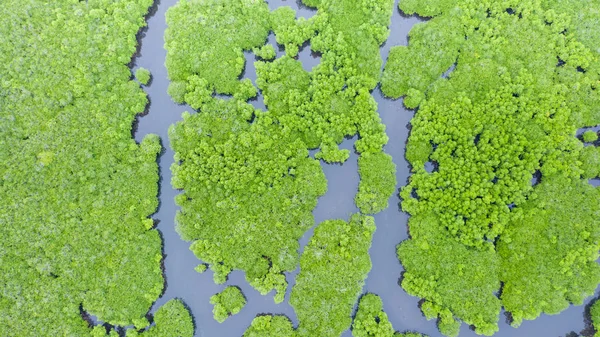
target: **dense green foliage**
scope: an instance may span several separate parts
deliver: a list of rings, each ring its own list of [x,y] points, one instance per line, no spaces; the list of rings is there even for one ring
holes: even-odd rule
[[[259,48],[254,48],[253,51],[255,55],[267,61],[273,60],[276,56],[276,52],[274,48],[271,44],[267,44]]]
[[[147,100],[138,84],[130,80],[131,72],[127,65],[136,49],[136,33],[145,24],[144,17],[152,0],[92,1],[19,1],[0,1],[0,11],[3,16],[0,32],[0,235],[0,336],[88,336],[92,330],[82,318],[86,312],[111,325],[143,324],[146,313],[163,290],[161,240],[149,216],[157,207],[158,176],[156,158],[161,149],[159,137],[150,134],[139,145],[131,138],[131,128],[135,115],[144,111]],[[107,334],[103,326],[93,329],[94,336]]]
[[[228,286],[221,292],[212,296],[210,299],[210,303],[214,305],[213,312],[214,319],[221,323],[225,321],[229,316],[237,314],[246,304],[246,299],[239,287],[233,286]]]
[[[428,22],[417,25],[410,34],[410,46],[392,49],[382,80],[382,91],[391,98],[406,95],[405,105],[420,108],[411,123],[413,127],[405,152],[413,171],[409,184],[401,191],[403,209],[412,215],[409,224],[411,239],[399,245],[398,253],[405,270],[402,285],[409,293],[425,299],[421,309],[428,318],[439,318],[439,328],[445,335],[457,335],[461,321],[475,326],[476,332],[489,335],[495,332],[501,306],[511,313],[515,327],[524,319],[533,319],[543,313],[556,314],[572,303],[579,304],[593,292],[600,279],[600,269],[596,262],[600,241],[600,224],[595,216],[600,210],[600,195],[586,180],[598,176],[598,149],[584,144],[575,136],[577,128],[600,124],[599,63],[597,31],[588,28],[600,19],[598,4],[589,2],[562,2],[546,0],[508,1],[463,1],[400,1],[400,7],[406,12],[435,17]],[[439,77],[455,62],[456,68],[447,79]],[[437,169],[428,173],[423,166],[428,162],[435,162]],[[543,178],[532,185],[534,173]],[[594,141],[589,133],[583,141]]]
[[[239,91],[244,84],[238,80],[238,76],[243,72],[244,66],[243,50],[250,50],[263,45],[270,28],[269,10],[266,2],[247,0],[238,1],[222,0],[201,1],[197,0],[181,0],[177,5],[169,9],[167,13],[167,21],[168,27],[165,33],[167,55],[166,64],[173,87],[187,84],[187,92],[192,93],[196,90],[208,90],[208,96],[214,91],[221,94],[233,94]],[[197,83],[189,78],[200,76]],[[197,109],[187,98],[184,100]]]
[[[257,84],[261,90],[269,110],[284,126],[293,129],[309,148],[321,148],[316,157],[329,162],[344,162],[350,153],[338,149],[337,145],[347,136],[353,136],[358,132],[360,138],[354,146],[359,153],[380,153],[387,140],[385,129],[376,112],[376,102],[369,92],[378,83],[380,66],[379,46],[387,37],[393,1],[385,0],[372,1],[320,1],[318,14],[307,21],[300,19],[295,22],[293,10],[284,6],[273,13],[273,28],[278,42],[286,46],[286,55],[272,63],[258,62],[256,66],[258,75]],[[300,62],[292,59],[300,45],[309,38],[311,43],[311,50],[322,54],[321,63],[309,73],[303,70]],[[389,168],[385,164],[381,170],[385,171]],[[388,183],[394,185],[394,180]]]
[[[401,333],[395,332],[387,315],[383,310],[383,304],[379,296],[369,293],[361,297],[359,304],[358,310],[354,318],[352,329],[352,335],[355,337],[426,337],[418,333],[410,332]]]
[[[309,336],[336,337],[350,327],[352,311],[362,289],[367,275],[371,267],[369,252],[372,236],[375,229],[375,223],[372,217],[354,214],[348,223],[342,220],[329,220],[319,224],[305,249],[300,261],[300,271],[291,294],[290,303],[294,308],[299,320],[298,336]]]
[[[270,26],[270,16],[265,2],[242,1],[230,6],[224,1],[205,2],[184,1],[169,10],[167,17],[169,25],[166,35],[168,53],[167,64],[171,80],[170,93],[176,101],[185,101],[202,112],[195,115],[185,115],[184,120],[171,129],[170,136],[179,164],[173,166],[173,185],[186,191],[176,199],[182,210],[177,217],[178,229],[184,239],[195,240],[191,250],[214,271],[215,281],[222,284],[232,269],[245,270],[248,281],[264,294],[273,289],[277,290],[275,301],[282,302],[287,283],[282,272],[294,270],[298,262],[298,240],[314,222],[311,212],[316,205],[317,198],[326,192],[326,181],[318,162],[309,157],[306,145],[296,138],[290,129],[284,129],[270,113],[256,110],[244,101],[256,95],[256,90],[248,80],[238,81],[244,65],[243,50],[263,46]],[[235,95],[231,100],[214,99],[210,96],[213,91]],[[209,24],[216,29],[211,31],[196,25]],[[232,15],[239,15],[243,20],[229,21]],[[206,56],[197,60],[188,56],[202,54]]]
[[[263,316],[258,316],[252,321],[251,325],[244,334],[243,337],[296,337],[297,333],[294,329],[290,320],[284,316],[276,316],[267,315]]]
[[[352,327],[352,333],[354,337],[392,337],[394,334],[394,330],[392,325],[388,318],[387,314],[383,310],[383,304],[379,296],[372,294],[364,294],[360,300],[358,310],[354,319]]]
[[[342,332],[348,329],[352,322],[352,312],[357,299],[364,285],[364,281],[371,267],[371,263],[368,252],[375,226],[373,217],[356,214],[347,222],[340,220],[328,220],[318,225],[300,260],[300,272],[291,293],[290,304],[294,307],[300,323],[296,331],[287,317],[281,316],[257,316],[243,337],[257,337],[270,336],[274,337],[323,336],[340,336]],[[372,325],[366,320],[377,304],[368,303],[358,316],[358,324],[356,318],[354,329],[360,331],[373,331]],[[372,296],[379,301],[379,311],[381,311],[381,303],[378,297],[373,295],[365,295],[361,301],[361,309],[366,299]],[[387,320],[381,324],[392,329],[384,313],[379,315]],[[354,336],[373,336],[382,337],[388,335],[358,335]],[[393,336],[404,336],[399,333]]]
[[[184,114],[184,119],[170,130],[171,143],[176,153],[173,168],[173,186],[184,191],[175,201],[182,207],[176,218],[179,234],[191,242],[194,253],[213,270],[215,282],[222,283],[233,269],[243,270],[249,283],[263,294],[276,289],[275,302],[282,302],[287,284],[283,272],[294,270],[298,264],[298,240],[314,223],[312,213],[318,198],[326,192],[327,184],[318,161],[308,156],[308,150],[319,148],[316,158],[331,162],[345,162],[350,152],[337,147],[345,138],[360,135],[354,146],[359,153],[362,181],[356,196],[357,204],[363,213],[377,213],[386,207],[395,185],[395,167],[390,157],[382,152],[388,138],[376,110],[377,106],[370,92],[378,82],[382,62],[378,46],[386,40],[393,0],[361,1],[321,1],[317,15],[310,19],[297,18],[292,8],[282,7],[270,13],[264,1],[206,1],[184,0],[167,12],[168,29],[166,33],[167,65],[171,82],[169,92],[175,102],[187,102],[198,114]],[[322,54],[322,62],[309,73],[304,70],[300,61],[293,58],[306,41],[311,42],[311,49]],[[244,51],[253,51],[261,60],[254,63],[257,70],[256,88],[249,79],[240,79],[244,67]],[[265,44],[269,31],[274,31],[278,43],[285,46],[286,54],[276,59],[274,47]],[[268,111],[255,110],[248,102],[260,88]],[[215,94],[231,95],[229,99],[218,98]]]
[[[360,177],[359,190],[355,199],[356,204],[363,213],[372,214],[377,213],[388,207],[388,197],[395,192],[396,177],[395,179],[396,169],[391,157],[387,154],[381,152],[379,153],[366,153],[359,158],[358,163]]]
[[[192,322],[192,318],[188,310],[180,300],[171,300],[158,309],[153,318],[154,323],[149,329],[139,332],[133,329],[127,330],[126,337],[175,337],[194,336],[194,326]],[[105,335],[97,335],[99,337]]]
[[[493,293],[499,289],[498,272],[498,262],[494,252],[471,249],[452,239],[448,239],[444,232],[434,229],[441,227],[436,216],[432,214],[418,214],[411,217],[409,222],[412,239],[404,242],[399,248],[399,255],[406,271],[403,275],[402,286],[410,294],[424,298],[428,300],[421,305],[423,312],[428,319],[439,317],[439,323],[440,331],[447,335],[457,335],[459,328],[459,322],[455,321],[453,315],[461,318],[467,322],[473,315],[477,319],[478,327],[487,321],[492,326],[498,318],[498,313],[500,302]]]
[[[150,71],[142,67],[141,67],[136,70],[135,75],[136,79],[143,85],[147,85],[149,82],[151,78],[151,74]]]
[[[598,141],[598,133],[592,130],[589,130],[585,132],[584,133],[582,137],[583,137],[584,142],[590,143],[591,142],[595,142],[597,139]]]
[[[592,323],[595,330],[595,332],[594,337],[600,337],[600,302],[597,298],[590,308],[590,314]]]
[[[245,270],[248,281],[265,294],[275,287],[278,291],[277,301],[282,301],[286,287],[286,281],[282,271],[296,269],[298,240],[313,223],[312,210],[316,205],[317,197],[325,193],[326,181],[318,162],[308,157],[308,152],[303,144],[268,118],[260,118],[267,113],[254,110],[249,104],[233,100],[212,100],[203,107],[202,113],[184,116],[184,120],[173,127],[170,133],[173,148],[177,150],[176,159],[182,161],[181,165],[173,165],[173,185],[178,188],[184,188],[186,192],[178,197],[177,202],[183,209],[177,216],[178,230],[184,239],[195,240],[191,248],[197,256],[210,265],[217,283],[223,283],[231,269]],[[255,113],[257,118],[253,124],[247,122]]]
[[[392,46],[381,82],[381,89],[386,96],[393,97],[398,97],[406,95],[405,103],[408,108],[415,108],[425,96],[423,92],[436,80],[457,60],[459,48],[465,39],[460,20],[453,12],[437,17],[425,23],[420,23],[414,26],[409,34],[410,46]],[[404,7],[404,0],[399,4]]]
[[[525,203],[515,218],[510,221],[498,244],[497,249],[502,259],[501,278],[505,285],[501,299],[505,308],[511,312],[517,324],[523,319],[534,319],[542,313],[556,314],[565,309],[572,303],[581,304],[585,298],[593,293],[600,278],[600,269],[596,263],[600,239],[600,220],[595,215],[599,210],[600,191],[583,180],[568,181],[559,177],[550,177],[536,189],[537,198]],[[540,304],[537,299],[544,299]]]

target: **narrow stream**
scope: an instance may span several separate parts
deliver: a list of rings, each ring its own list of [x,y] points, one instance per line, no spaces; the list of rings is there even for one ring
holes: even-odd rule
[[[152,82],[145,89],[151,101],[148,114],[139,118],[135,140],[140,141],[148,132],[161,136],[164,150],[159,159],[160,179],[160,206],[153,218],[159,221],[158,227],[164,241],[166,289],[164,295],[153,305],[152,312],[170,299],[181,298],[190,309],[196,324],[196,336],[240,337],[256,315],[264,313],[282,314],[287,316],[297,325],[295,313],[287,301],[298,270],[286,275],[290,283],[284,304],[273,303],[273,293],[263,297],[246,283],[242,272],[233,271],[225,285],[215,285],[210,270],[200,275],[194,269],[200,262],[189,249],[189,243],[181,240],[175,229],[174,220],[177,209],[173,199],[179,192],[172,188],[170,167],[173,162],[173,155],[168,138],[168,127],[180,120],[181,113],[191,108],[173,103],[167,93],[168,82],[167,73],[164,63],[166,55],[164,48],[165,14],[168,8],[176,4],[178,0],[156,0],[154,14],[149,17],[147,30],[142,34],[140,51],[135,60],[135,67],[145,67],[152,72]],[[426,321],[418,307],[418,299],[405,293],[398,284],[402,268],[396,256],[396,245],[407,238],[407,215],[398,209],[399,198],[396,193],[390,200],[390,207],[376,216],[377,229],[370,252],[373,266],[365,285],[365,291],[376,293],[383,299],[385,310],[397,331],[413,330],[435,337],[441,336],[434,321]],[[313,213],[317,224],[328,219],[348,219],[349,215],[358,211],[353,200],[358,186],[357,157],[352,150],[355,138],[344,141],[340,147],[350,149],[352,154],[349,160],[342,165],[321,164],[328,180],[328,193],[322,197]],[[409,175],[409,168],[404,156],[404,148],[409,132],[408,125],[414,113],[403,108],[401,100],[394,101],[383,98],[380,89],[375,89],[373,94],[379,105],[379,113],[386,126],[390,140],[384,151],[392,155],[397,166],[398,188],[406,183]],[[572,307],[557,316],[544,315],[535,321],[525,321],[519,329],[513,329],[505,323],[502,314],[500,331],[497,336],[525,337],[538,336],[563,336],[572,331],[578,332],[584,329],[583,313],[584,306]],[[228,285],[240,286],[249,302],[239,314],[230,317],[221,325],[212,318],[212,306],[208,299]],[[392,21],[392,31],[390,37],[381,49],[381,56],[385,61],[392,45],[407,45],[407,34],[411,27],[424,19],[401,15],[396,5]],[[272,9],[287,5],[297,10],[299,16],[310,17],[315,12],[293,0],[270,0],[268,5]],[[309,45],[298,54],[306,70],[319,63],[319,58],[311,54]],[[254,57],[251,53],[245,53],[248,66],[243,76],[255,80]],[[463,325],[460,336],[477,336],[468,326]],[[301,248],[307,243],[312,234],[310,229],[300,241]],[[255,107],[264,109],[264,103],[260,97],[252,102]],[[268,40],[276,47],[272,33]],[[349,329],[343,336],[351,336]]]

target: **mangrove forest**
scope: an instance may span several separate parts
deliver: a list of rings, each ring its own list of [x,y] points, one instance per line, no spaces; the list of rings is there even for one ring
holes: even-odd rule
[[[0,8],[0,337],[78,336],[109,337],[315,337],[600,336],[600,1],[588,0],[2,0]]]

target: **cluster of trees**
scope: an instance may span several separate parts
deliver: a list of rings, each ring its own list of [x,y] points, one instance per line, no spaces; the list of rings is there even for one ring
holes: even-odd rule
[[[403,333],[395,332],[387,315],[383,310],[383,304],[379,296],[371,293],[367,293],[361,297],[356,315],[355,315],[352,327],[352,333],[354,337],[425,337],[419,333],[409,332]]]
[[[297,337],[297,333],[290,320],[286,316],[278,315],[261,315],[254,318],[250,326],[243,335],[243,337]]]
[[[286,55],[272,63],[257,62],[257,84],[263,95],[265,103],[283,126],[294,129],[308,148],[320,148],[315,158],[330,162],[344,162],[349,156],[349,151],[337,148],[344,138],[359,134],[355,147],[361,156],[362,167],[369,166],[369,175],[362,169],[360,187],[355,199],[361,212],[371,214],[376,213],[387,207],[387,201],[395,185],[395,167],[390,156],[384,154],[382,150],[388,139],[383,125],[377,113],[377,105],[370,92],[379,81],[381,62],[379,47],[387,38],[393,2],[388,0],[372,1],[322,1],[317,4],[307,3],[319,7],[317,15],[308,20],[299,19],[294,22],[294,12],[288,8],[281,8],[273,13],[273,30],[279,42],[286,46]],[[298,47],[310,37],[311,51],[322,54],[321,63],[310,72],[304,71],[299,61],[292,59]]]
[[[294,270],[298,262],[298,239],[315,223],[311,212],[316,205],[318,197],[325,193],[327,186],[325,178],[318,162],[309,157],[305,145],[289,131],[283,129],[271,119],[269,113],[256,110],[249,104],[235,100],[222,100],[212,99],[203,106],[202,112],[194,115],[185,114],[183,120],[172,127],[170,131],[171,143],[176,152],[176,162],[182,162],[173,166],[173,186],[185,190],[175,201],[182,207],[177,216],[178,231],[185,240],[194,240],[191,250],[214,271],[214,278],[217,283],[224,283],[231,269],[245,270],[248,282],[265,294],[273,289],[277,289],[276,302],[282,302],[287,283],[282,272]],[[248,123],[254,117],[254,123]]]
[[[148,82],[149,84],[151,78],[151,74],[150,71],[142,67],[141,67],[136,70],[135,75],[136,79],[143,85],[148,85]]]
[[[598,140],[598,133],[592,130],[589,130],[585,132],[584,133],[582,136],[583,141],[587,143],[591,143],[596,141],[597,140]]]
[[[394,334],[394,330],[392,325],[388,318],[387,314],[383,310],[383,304],[380,298],[376,294],[367,293],[361,297],[356,315],[352,327],[352,332],[354,337],[392,337]]]
[[[550,176],[536,189],[536,199],[527,202],[513,217],[502,234],[497,245],[497,250],[501,264],[500,279],[505,284],[501,297],[502,303],[507,311],[511,312],[515,324],[519,324],[523,319],[534,319],[542,313],[556,314],[567,308],[571,302],[580,306],[586,297],[593,295],[600,280],[600,268],[597,263],[600,238],[600,221],[596,215],[600,210],[600,191],[585,180],[575,179],[569,180],[559,176]]]
[[[212,296],[209,302],[214,305],[213,311],[213,315],[215,319],[220,323],[224,322],[228,317],[236,314],[240,312],[242,308],[246,305],[246,299],[242,292],[240,288],[235,286],[228,286],[221,292]]]
[[[214,91],[219,94],[235,94],[242,83],[237,79],[243,71],[245,63],[243,51],[262,46],[270,30],[271,20],[269,9],[265,1],[240,1],[220,0],[206,1],[182,0],[167,11],[166,18],[168,27],[165,33],[165,44],[167,51],[166,64],[171,82],[170,93],[176,102],[184,102],[183,96],[172,94],[179,91],[178,87],[184,87],[192,75],[198,75],[203,79],[210,93]],[[187,97],[185,101],[189,103]]]
[[[179,165],[173,165],[173,186],[185,190],[176,200],[182,211],[177,216],[178,230],[184,239],[194,241],[191,248],[198,257],[210,265],[217,283],[224,282],[231,269],[245,270],[247,281],[264,294],[276,288],[276,303],[283,300],[287,283],[282,272],[294,270],[298,262],[298,240],[314,223],[311,211],[316,206],[317,198],[325,193],[327,187],[325,178],[318,162],[309,157],[306,145],[288,128],[283,128],[272,113],[256,110],[245,101],[256,95],[256,89],[250,80],[238,81],[244,67],[243,51],[258,48],[262,57],[271,58],[275,51],[263,46],[271,27],[271,16],[266,3],[261,1],[243,1],[239,2],[219,1],[205,2],[183,1],[168,10],[167,19],[169,27],[166,32],[167,66],[171,83],[169,92],[175,101],[184,101],[202,112],[194,115],[185,115],[184,120],[170,129],[170,138]],[[212,98],[213,93],[234,95],[231,100]]]
[[[387,208],[388,204],[388,196],[392,195],[396,190],[395,186],[396,180],[395,176],[396,168],[390,155],[382,152],[376,153],[366,153],[359,157],[358,161],[358,165],[360,177],[359,190],[355,198],[356,204],[362,212],[369,214],[375,214]]]
[[[353,319],[352,328],[352,335],[356,337],[427,337],[417,332],[404,332],[406,333],[395,332],[392,325],[383,309],[383,304],[379,296],[371,293],[367,293],[361,297],[358,305],[358,309]],[[295,330],[287,317],[279,315],[262,315],[256,317],[252,322],[251,326],[245,332],[244,337],[297,337],[306,335],[313,336],[309,333],[324,332],[321,330],[313,330],[308,333],[302,334],[301,329]],[[339,336],[341,333],[330,333],[332,334],[325,333],[324,336]]]
[[[372,236],[375,230],[375,223],[372,217],[354,213],[348,222],[341,220],[327,220],[317,226],[311,239],[305,248],[300,261],[300,272],[291,293],[290,303],[294,308],[299,320],[299,326],[295,330],[287,317],[269,315],[256,317],[243,337],[266,336],[315,336],[332,337],[339,336],[351,326],[353,309],[363,287],[365,279],[371,267],[369,252]],[[355,336],[360,337],[365,324],[363,315],[356,315],[355,322],[358,326]],[[385,335],[374,335],[380,337]]]
[[[428,87],[457,61],[460,46],[464,40],[465,33],[460,18],[460,11],[450,12],[444,15],[435,17],[426,22],[416,24],[409,33],[410,46],[394,46],[390,51],[381,80],[381,90],[386,96],[395,98],[405,96],[404,104],[409,108],[416,108],[424,97]],[[401,8],[409,5],[402,1]]]
[[[371,268],[371,263],[369,252],[372,236],[375,230],[375,223],[373,217],[356,214],[351,217],[349,222],[342,220],[328,220],[318,225],[311,239],[305,248],[300,261],[300,271],[291,294],[290,303],[294,308],[299,321],[298,336],[313,336],[334,337],[339,336],[351,326],[353,308],[363,288],[365,279]]]
[[[259,48],[253,48],[253,53],[258,57],[264,60],[269,61],[275,59],[276,55],[277,55],[274,46],[270,44],[266,44]]]
[[[594,326],[595,330],[595,332],[594,337],[600,337],[600,301],[596,300],[592,305],[590,309],[590,314],[593,326]]]
[[[409,47],[396,47],[391,53],[382,78],[382,91],[391,97],[405,96],[405,106],[418,108],[405,154],[414,171],[409,183],[401,192],[403,209],[411,214],[409,225],[411,238],[399,245],[398,254],[405,269],[402,285],[408,292],[424,299],[422,309],[427,318],[438,318],[440,332],[450,336],[458,335],[461,320],[476,327],[476,333],[490,335],[496,331],[501,306],[511,313],[513,326],[518,326],[523,319],[534,319],[542,313],[557,314],[571,303],[580,304],[593,293],[600,280],[600,269],[597,262],[600,239],[600,223],[593,217],[600,209],[598,190],[587,183],[587,179],[599,176],[598,148],[584,145],[576,136],[576,129],[600,123],[598,83],[600,76],[597,33],[585,28],[598,20],[596,5],[534,0],[499,2],[402,1],[399,6],[406,12],[435,17],[411,30]],[[457,66],[447,79],[439,77],[455,62]],[[594,132],[584,134],[583,141],[594,142],[598,136]],[[433,173],[425,169],[426,163],[436,163]],[[534,176],[542,179],[532,183]]]
[[[138,331],[134,329],[127,330],[126,337],[184,337],[188,336],[190,337],[194,335],[194,324],[190,313],[181,300],[170,300],[156,311],[153,318],[153,324],[148,328]],[[92,335],[92,337],[98,337],[105,336],[100,333],[97,335]]]
[[[163,289],[161,239],[148,216],[157,208],[158,176],[156,158],[161,149],[159,138],[151,134],[138,145],[131,137],[131,128],[135,115],[144,111],[147,100],[139,85],[130,80],[131,72],[127,66],[136,48],[136,33],[145,23],[144,18],[152,0],[118,1],[8,1],[1,1],[0,48],[0,131],[0,257],[0,336],[87,336],[105,336],[108,330],[103,326],[93,327],[81,317],[89,314],[112,326],[131,326],[141,330],[147,325],[146,314]],[[152,332],[161,329],[161,336],[168,336],[173,326],[163,320],[161,315],[178,316],[191,327],[191,320],[186,309],[175,302],[158,312]],[[193,328],[179,330],[178,336],[192,336]],[[118,334],[113,328],[110,336]]]
[[[296,19],[296,13],[290,6],[283,6],[278,8],[271,14],[272,18],[272,29],[275,34],[277,44],[285,46],[286,55],[292,57],[296,57],[301,46],[315,35],[315,20],[323,21],[323,17],[319,16],[309,19],[308,20],[302,17]]]
[[[182,121],[172,127],[169,134],[175,154],[172,185],[184,192],[175,199],[181,209],[176,218],[178,231],[185,240],[193,241],[191,249],[214,273],[214,281],[222,284],[233,269],[243,270],[249,283],[263,294],[276,290],[275,302],[283,301],[287,284],[283,272],[296,269],[299,262],[297,241],[314,223],[312,213],[318,198],[326,192],[327,184],[318,160],[309,157],[308,150],[320,148],[316,158],[329,162],[345,162],[350,153],[337,147],[345,138],[360,134],[355,146],[361,156],[359,160],[361,181],[355,200],[362,213],[376,213],[386,208],[396,185],[395,167],[390,156],[382,152],[388,138],[377,112],[377,104],[369,92],[378,84],[382,62],[378,48],[386,39],[393,7],[393,0],[361,1],[321,1],[317,15],[310,19],[296,19],[295,11],[285,6],[270,13],[264,1],[183,1],[169,10],[167,16],[168,28],[166,33],[167,65],[171,82],[169,92],[175,101],[187,103],[199,112],[195,114],[184,113]],[[308,291],[319,285],[301,275],[304,294],[293,298],[302,312],[300,331],[325,328],[331,321],[312,322],[316,303],[327,294]],[[322,63],[308,73],[295,58],[300,47],[308,41],[312,42],[312,50],[322,54]],[[254,63],[257,70],[256,88],[248,78],[240,79],[244,66],[243,51],[252,50],[261,60]],[[347,318],[335,322],[340,332],[349,327],[351,309],[361,287],[353,290],[337,314]],[[286,55],[276,59],[274,47],[265,44],[269,31],[274,32],[278,43],[285,45]],[[247,101],[261,91],[268,111],[255,110]],[[317,281],[329,289],[334,289],[334,278]],[[362,237],[358,244],[370,246],[370,237]],[[355,275],[362,281],[368,270]],[[230,95],[229,99],[217,98],[216,94]],[[301,264],[316,263],[303,258]],[[266,325],[265,318],[256,324]],[[330,226],[341,227],[339,221]]]

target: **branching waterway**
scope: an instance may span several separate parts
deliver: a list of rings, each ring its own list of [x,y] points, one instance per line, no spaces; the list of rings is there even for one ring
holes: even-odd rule
[[[176,4],[178,0],[157,0],[154,10],[148,18],[148,27],[141,35],[140,51],[135,59],[134,70],[138,67],[149,69],[152,74],[151,84],[145,88],[150,100],[148,114],[139,118],[135,139],[140,142],[146,134],[153,133],[160,136],[164,150],[159,159],[160,177],[160,207],[153,217],[158,223],[157,228],[161,232],[164,245],[164,270],[166,281],[166,291],[153,307],[152,312],[172,298],[181,298],[194,315],[197,336],[241,336],[255,316],[265,313],[287,315],[297,325],[296,316],[288,301],[298,270],[286,275],[289,283],[285,301],[280,304],[273,303],[273,293],[263,297],[246,282],[243,274],[238,271],[232,272],[224,285],[215,285],[211,271],[199,275],[194,269],[200,262],[189,249],[189,243],[181,240],[175,229],[174,220],[177,209],[174,199],[179,192],[171,187],[171,174],[170,167],[173,163],[173,152],[169,144],[168,127],[180,120],[182,111],[193,111],[188,107],[175,104],[167,94],[168,80],[165,65],[164,33],[166,28],[165,15],[168,8]],[[402,270],[396,254],[396,245],[407,238],[407,215],[398,209],[399,198],[396,193],[391,198],[389,207],[375,216],[377,228],[370,251],[373,267],[367,278],[364,291],[378,294],[383,299],[384,309],[397,331],[416,331],[433,336],[440,336],[434,321],[427,321],[420,311],[417,298],[410,296],[398,285]],[[328,219],[347,219],[353,213],[358,212],[353,200],[359,181],[356,153],[352,150],[355,139],[346,139],[340,147],[351,150],[351,157],[342,165],[321,164],[328,181],[328,192],[322,197],[313,213],[317,224]],[[379,105],[378,111],[387,129],[389,140],[384,151],[392,156],[397,167],[398,188],[406,184],[410,172],[404,154],[410,121],[415,112],[404,109],[401,101],[385,99],[378,88],[372,92]],[[511,327],[501,318],[499,336],[564,336],[573,331],[578,333],[584,329],[584,306],[572,307],[557,316],[543,315],[535,321],[525,321],[518,330]],[[229,285],[239,286],[249,302],[239,314],[232,316],[222,325],[213,319],[210,297]],[[424,20],[423,18],[402,16],[396,4],[392,20],[391,33],[388,40],[381,48],[381,57],[386,60],[391,46],[408,44],[407,35],[412,26]],[[282,6],[290,6],[296,10],[299,16],[310,17],[314,12],[294,1],[270,0],[268,6],[272,9]],[[299,59],[307,71],[319,62],[319,56],[311,53],[309,44],[299,52]],[[252,53],[246,53],[247,68],[243,76],[254,81],[256,77]],[[300,240],[301,251],[314,232],[311,228]],[[460,336],[477,336],[468,326],[463,325]],[[264,108],[263,99],[259,97],[252,103],[258,108]],[[271,33],[269,40],[275,46],[275,39]],[[343,336],[351,336],[349,329]]]

